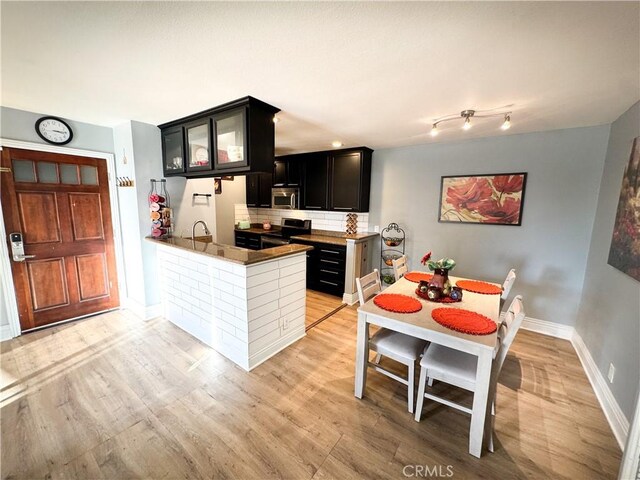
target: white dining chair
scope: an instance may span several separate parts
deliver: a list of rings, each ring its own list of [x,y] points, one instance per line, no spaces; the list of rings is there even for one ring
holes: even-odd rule
[[[398,258],[392,260],[392,264],[395,278],[396,282],[406,274],[408,270],[407,259],[407,255],[403,255]]]
[[[376,353],[374,362],[366,362],[369,367],[407,386],[408,404],[409,413],[414,413],[415,393],[415,364],[427,346],[428,342],[408,335],[383,328],[380,328],[369,340],[369,348]],[[381,291],[380,275],[377,269],[371,273],[355,280],[357,288],[360,305],[362,305]],[[382,356],[388,357],[406,366],[408,370],[407,378],[403,378],[388,370],[379,364]]]
[[[420,422],[424,399],[427,398],[462,411],[468,414],[472,414],[472,409],[426,392],[426,385],[432,386],[434,379],[475,393],[477,357],[471,354],[432,343],[425,351],[420,364],[421,368],[415,417],[416,421]],[[525,316],[522,298],[519,294],[513,300],[499,328],[497,345],[492,366],[490,392],[494,393],[490,400],[492,414],[488,445],[490,451],[493,451],[493,427],[497,381],[508,351]]]
[[[501,311],[509,295],[511,289],[516,279],[516,269],[511,269],[508,274],[502,286],[502,292],[500,300],[500,309]]]

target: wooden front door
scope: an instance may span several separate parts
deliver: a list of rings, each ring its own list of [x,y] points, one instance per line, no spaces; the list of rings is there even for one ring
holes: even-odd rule
[[[11,260],[12,271],[22,331],[110,309],[119,305],[114,246],[106,162],[100,159],[8,148],[2,148],[1,198],[6,234],[22,233],[25,257],[34,256],[23,261]],[[6,237],[9,253],[11,257],[11,244]]]

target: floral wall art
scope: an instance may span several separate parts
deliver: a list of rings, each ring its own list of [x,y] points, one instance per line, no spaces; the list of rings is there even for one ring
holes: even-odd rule
[[[640,281],[640,137],[636,137],[633,142],[630,158],[624,172],[614,227],[608,261],[610,265]]]
[[[503,225],[521,225],[525,189],[527,173],[511,173],[509,174],[499,174],[464,176],[444,176],[441,180],[441,191],[439,217],[439,222],[492,224]]]

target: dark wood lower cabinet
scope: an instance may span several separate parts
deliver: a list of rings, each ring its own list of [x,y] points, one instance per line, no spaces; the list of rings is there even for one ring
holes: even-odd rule
[[[259,250],[261,246],[261,238],[260,234],[256,233],[237,231],[236,229],[235,234],[235,246],[249,249],[254,250]]]
[[[308,242],[295,240],[296,243],[313,246],[313,250],[307,252],[307,288],[342,297],[345,289],[346,247],[323,243]]]

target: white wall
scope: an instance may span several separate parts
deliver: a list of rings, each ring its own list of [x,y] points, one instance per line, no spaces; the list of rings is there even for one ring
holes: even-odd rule
[[[603,173],[599,188],[599,196],[590,246],[576,330],[583,340],[604,378],[607,374],[610,362],[616,366],[615,382],[609,385],[613,395],[628,420],[633,417],[636,395],[640,382],[640,282],[607,264],[624,169],[629,160],[633,139],[640,135],[640,103],[636,103],[612,125]]]
[[[218,243],[233,245],[235,242],[234,234],[235,218],[235,204],[244,204],[246,201],[246,180],[244,176],[235,176],[233,181],[222,181],[222,193],[219,195],[215,195],[216,221],[216,236]]]
[[[134,180],[134,187],[118,187],[123,248],[125,260],[125,271],[127,282],[127,306],[131,308],[139,315],[146,318],[153,314],[150,309],[160,304],[160,295],[156,283],[158,276],[155,246],[143,240],[150,234],[150,220],[148,202],[151,178],[162,179],[160,131],[155,126],[138,122],[130,121],[113,128],[113,139],[116,152],[116,176],[126,176]],[[126,156],[127,164],[123,163]]]
[[[454,275],[502,282],[510,268],[515,268],[519,274],[511,295],[523,294],[528,316],[561,324],[574,325],[581,292],[608,136],[609,125],[538,133],[494,137],[447,144],[435,144],[379,150],[373,153],[370,225],[384,226],[390,222],[397,222],[407,232],[407,251],[411,268],[420,269],[419,258],[430,249],[436,258],[451,257],[458,262]],[[441,176],[518,172],[528,172],[522,226],[438,223],[438,214]]]
[[[216,199],[214,193],[214,178],[192,179],[187,180],[175,177],[167,179],[171,198],[175,222],[174,236],[191,237],[193,223],[198,220],[204,220],[212,234],[215,241],[216,237]],[[193,197],[193,193],[211,194],[211,197]],[[203,230],[200,224],[196,230],[196,236],[203,235]]]

